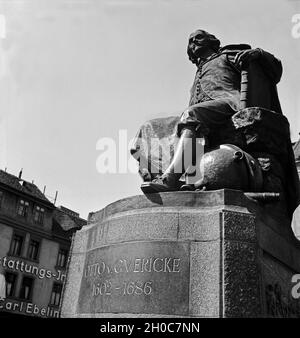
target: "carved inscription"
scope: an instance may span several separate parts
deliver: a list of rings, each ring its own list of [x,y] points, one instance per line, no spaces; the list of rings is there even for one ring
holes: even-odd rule
[[[105,281],[101,283],[93,284],[93,291],[92,289],[93,296],[104,295],[112,295],[113,290],[118,291],[120,291],[118,295],[149,295],[151,294],[153,289],[152,287],[153,281],[148,281],[144,283],[140,281],[133,281],[123,282],[121,286],[115,286],[114,288],[111,282],[112,281],[106,280]]]
[[[84,274],[85,278],[91,277],[104,276],[115,274],[126,274],[131,273],[135,274],[168,273],[180,273],[180,258],[164,257],[145,257],[143,258],[136,258],[132,260],[121,258],[111,265],[106,262],[102,261],[87,265]],[[113,295],[111,293],[116,292],[120,295],[150,295],[153,290],[153,281],[149,280],[144,282],[139,280],[133,281],[134,280],[124,281],[120,284],[113,283],[107,279],[102,281],[94,283],[92,287],[92,292],[93,296]]]
[[[109,264],[103,261],[95,262],[97,263],[87,265],[85,272],[85,277],[98,276],[96,275],[102,276],[105,272],[109,274],[112,273],[118,274],[119,273],[130,273],[128,272],[139,273],[163,272],[165,273],[169,272],[180,273],[180,258],[164,257],[150,257],[148,258],[135,258],[134,260],[130,260],[122,258],[118,259],[113,265],[109,265]]]
[[[162,311],[162,313],[179,314],[187,313],[188,309],[189,281],[189,245],[185,243],[163,242],[149,242],[123,243],[119,245],[106,246],[92,250],[88,253],[84,267],[81,285],[79,309],[82,313],[90,312],[93,307],[95,312],[102,312],[155,313],[155,311]]]
[[[88,246],[89,250],[90,249],[100,244],[104,244],[105,238],[106,238],[107,228],[107,224],[105,224],[100,227],[98,227],[92,230],[89,235]]]

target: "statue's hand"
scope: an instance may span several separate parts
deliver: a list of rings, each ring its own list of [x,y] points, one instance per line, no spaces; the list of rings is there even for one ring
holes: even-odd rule
[[[248,67],[250,61],[252,61],[259,58],[262,54],[262,50],[258,48],[254,49],[251,49],[239,52],[235,57],[234,61],[235,65],[241,69],[244,69]]]

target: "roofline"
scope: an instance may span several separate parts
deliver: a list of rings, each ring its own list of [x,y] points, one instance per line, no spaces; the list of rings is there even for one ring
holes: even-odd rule
[[[56,209],[55,205],[49,201],[44,200],[40,198],[24,192],[14,188],[2,182],[0,182],[0,187],[4,187],[6,190],[14,193],[17,195],[24,196],[28,199],[35,202],[37,201],[47,207],[54,210]]]

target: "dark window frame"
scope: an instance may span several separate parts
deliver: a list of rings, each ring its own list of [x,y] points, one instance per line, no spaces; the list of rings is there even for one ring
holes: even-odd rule
[[[33,291],[35,284],[35,278],[31,276],[23,274],[19,292],[19,299],[25,301],[32,301],[33,295]],[[29,294],[27,298],[26,297],[22,297],[23,288],[23,284],[25,279],[31,280],[32,281],[31,286],[31,290],[30,288]]]
[[[13,232],[10,245],[9,254],[11,256],[22,257],[23,255],[24,248],[25,242],[26,234],[21,232]],[[16,251],[14,243],[13,245],[15,238],[17,236],[22,238],[22,242],[18,251],[19,251],[19,253],[17,252]]]
[[[50,296],[49,306],[53,307],[57,307],[58,308],[60,304],[62,298],[63,284],[61,283],[54,282],[52,286],[52,288]]]
[[[20,198],[18,201],[17,208],[16,212],[19,217],[27,218],[29,212],[30,204],[26,199]]]
[[[28,241],[28,246],[27,250],[26,259],[28,259],[32,261],[38,262],[39,260],[40,253],[41,249],[41,239],[33,236],[30,236],[29,243]],[[38,243],[37,253],[36,254],[36,258],[32,257],[29,256],[30,251],[32,242],[34,242]]]
[[[69,249],[65,247],[61,246],[58,251],[56,264],[56,268],[65,269],[67,265],[69,253]],[[65,257],[63,266],[61,263],[61,257],[60,259],[61,255],[62,257],[61,252],[65,252]]]
[[[0,210],[2,207],[4,199],[4,195],[5,195],[3,190],[0,190]]]
[[[9,271],[6,270],[5,273],[6,291],[6,297],[9,298],[14,298],[16,297],[16,293],[18,278],[18,273],[13,272]],[[8,287],[9,283],[8,279],[8,275],[14,276],[14,280],[12,290],[12,292],[8,292]]]
[[[44,222],[45,212],[46,211],[44,207],[42,207],[39,205],[35,205],[33,211],[33,219],[36,224],[41,224],[41,226]],[[36,216],[37,214],[37,218]]]

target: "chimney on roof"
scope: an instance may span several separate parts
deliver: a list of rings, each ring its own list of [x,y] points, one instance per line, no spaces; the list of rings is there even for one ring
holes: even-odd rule
[[[54,202],[54,206],[56,203],[58,195],[58,191],[56,191]]]
[[[19,173],[19,176],[18,176],[20,180],[22,178],[23,168],[22,168]]]
[[[7,167],[5,167],[5,172],[7,172]]]

